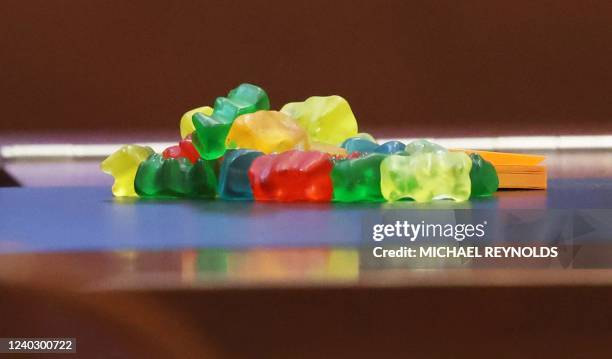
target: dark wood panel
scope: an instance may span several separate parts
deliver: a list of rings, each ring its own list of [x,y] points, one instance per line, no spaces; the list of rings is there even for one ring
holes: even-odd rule
[[[446,358],[462,357],[489,358],[549,358],[570,357],[609,358],[612,352],[609,344],[612,315],[610,304],[611,287],[519,287],[468,288],[318,289],[187,291],[149,291],[72,294],[3,287],[0,310],[3,319],[0,332],[4,336],[71,336],[77,338],[77,352],[84,357],[260,358],[358,358],[391,357]]]
[[[176,128],[179,116],[187,109],[212,102],[214,98],[243,81],[258,83],[269,91],[274,107],[315,94],[342,94],[350,100],[364,130],[382,135],[400,127],[403,135],[447,135],[537,133],[595,133],[612,131],[612,69],[612,46],[612,3],[605,1],[475,1],[460,3],[452,1],[305,1],[117,1],[8,0],[0,5],[0,102],[2,109],[1,131],[116,129],[122,131],[150,128]]]

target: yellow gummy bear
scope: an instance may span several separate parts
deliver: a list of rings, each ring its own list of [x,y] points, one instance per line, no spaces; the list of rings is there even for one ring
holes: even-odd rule
[[[472,166],[472,162],[469,156],[462,152],[418,152],[408,156],[404,155],[389,155],[381,162],[380,169],[381,182],[380,186],[383,197],[389,201],[394,201],[404,198],[411,198],[418,202],[428,202],[438,199],[452,199],[456,201],[464,201],[470,198],[471,188],[470,171]]]
[[[356,119],[347,101],[339,96],[335,95],[326,97],[316,96],[310,97],[303,102],[288,103],[282,107],[281,112],[285,113],[298,121],[298,122],[307,132],[311,141],[323,142],[335,145],[340,145],[345,139],[357,135],[358,128]]]
[[[310,150],[317,151],[330,154],[331,155],[336,155],[343,156],[347,155],[347,151],[344,148],[320,142],[311,142],[308,149]]]
[[[213,110],[214,109],[208,106],[203,106],[189,111],[184,114],[181,119],[180,124],[180,130],[181,138],[185,138],[190,134],[195,131],[195,128],[192,121],[192,116],[196,113],[202,113],[208,116],[212,115]]]
[[[141,162],[147,159],[154,152],[149,146],[125,145],[105,159],[100,166],[102,171],[113,176],[115,180],[112,189],[113,195],[118,197],[127,196],[133,197],[137,195],[134,188],[134,182],[138,168]]]
[[[308,138],[305,130],[300,127],[297,122],[285,114],[277,111],[267,111],[263,110],[252,113],[241,115],[234,121],[226,139],[226,147],[231,148],[240,148],[257,150],[265,153],[282,152],[293,149],[306,149]]]

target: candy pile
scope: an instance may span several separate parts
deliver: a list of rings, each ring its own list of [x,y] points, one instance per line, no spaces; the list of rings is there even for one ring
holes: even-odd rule
[[[182,118],[180,124],[181,139],[176,146],[169,147],[159,155],[147,146],[125,145],[101,163],[102,170],[114,177],[113,195],[120,196],[220,198],[228,200],[289,201],[332,201],[345,202],[368,201],[393,201],[409,198],[421,203],[439,199],[467,200],[471,197],[490,196],[497,190],[499,183],[495,167],[475,153],[469,155],[462,151],[451,151],[425,140],[419,140],[406,144],[396,141],[379,144],[370,134],[359,133],[356,119],[347,101],[339,96],[311,97],[302,102],[287,103],[278,111],[271,111],[269,99],[264,89],[250,84],[242,84],[228,93],[227,97],[217,97],[213,108],[203,107],[189,111]]]

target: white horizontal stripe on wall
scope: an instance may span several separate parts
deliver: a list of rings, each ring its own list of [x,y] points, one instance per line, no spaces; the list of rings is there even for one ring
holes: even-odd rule
[[[487,137],[439,138],[426,138],[429,140],[448,148],[455,148],[500,151],[535,151],[572,150],[612,149],[612,135],[594,135],[592,136],[521,136]],[[118,149],[122,144],[20,144],[0,147],[0,158],[6,159],[47,158],[101,158],[107,156]],[[162,152],[165,148],[177,144],[172,142],[155,142],[153,143],[141,143],[140,145],[150,146],[157,152]],[[399,140],[406,143],[415,139],[409,138],[398,138],[392,139],[384,138],[377,141],[381,143],[390,140]]]

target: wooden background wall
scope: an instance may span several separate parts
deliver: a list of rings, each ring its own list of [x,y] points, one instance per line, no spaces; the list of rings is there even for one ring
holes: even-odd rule
[[[377,134],[458,136],[467,135],[596,133],[612,131],[612,1],[450,1],[387,1],[269,0],[234,1],[4,0],[0,5],[0,132],[91,130],[140,131],[147,129],[176,131],[179,115],[193,107],[207,104],[241,82],[257,83],[268,91],[274,107],[315,94],[341,94],[350,101],[363,129]]]

